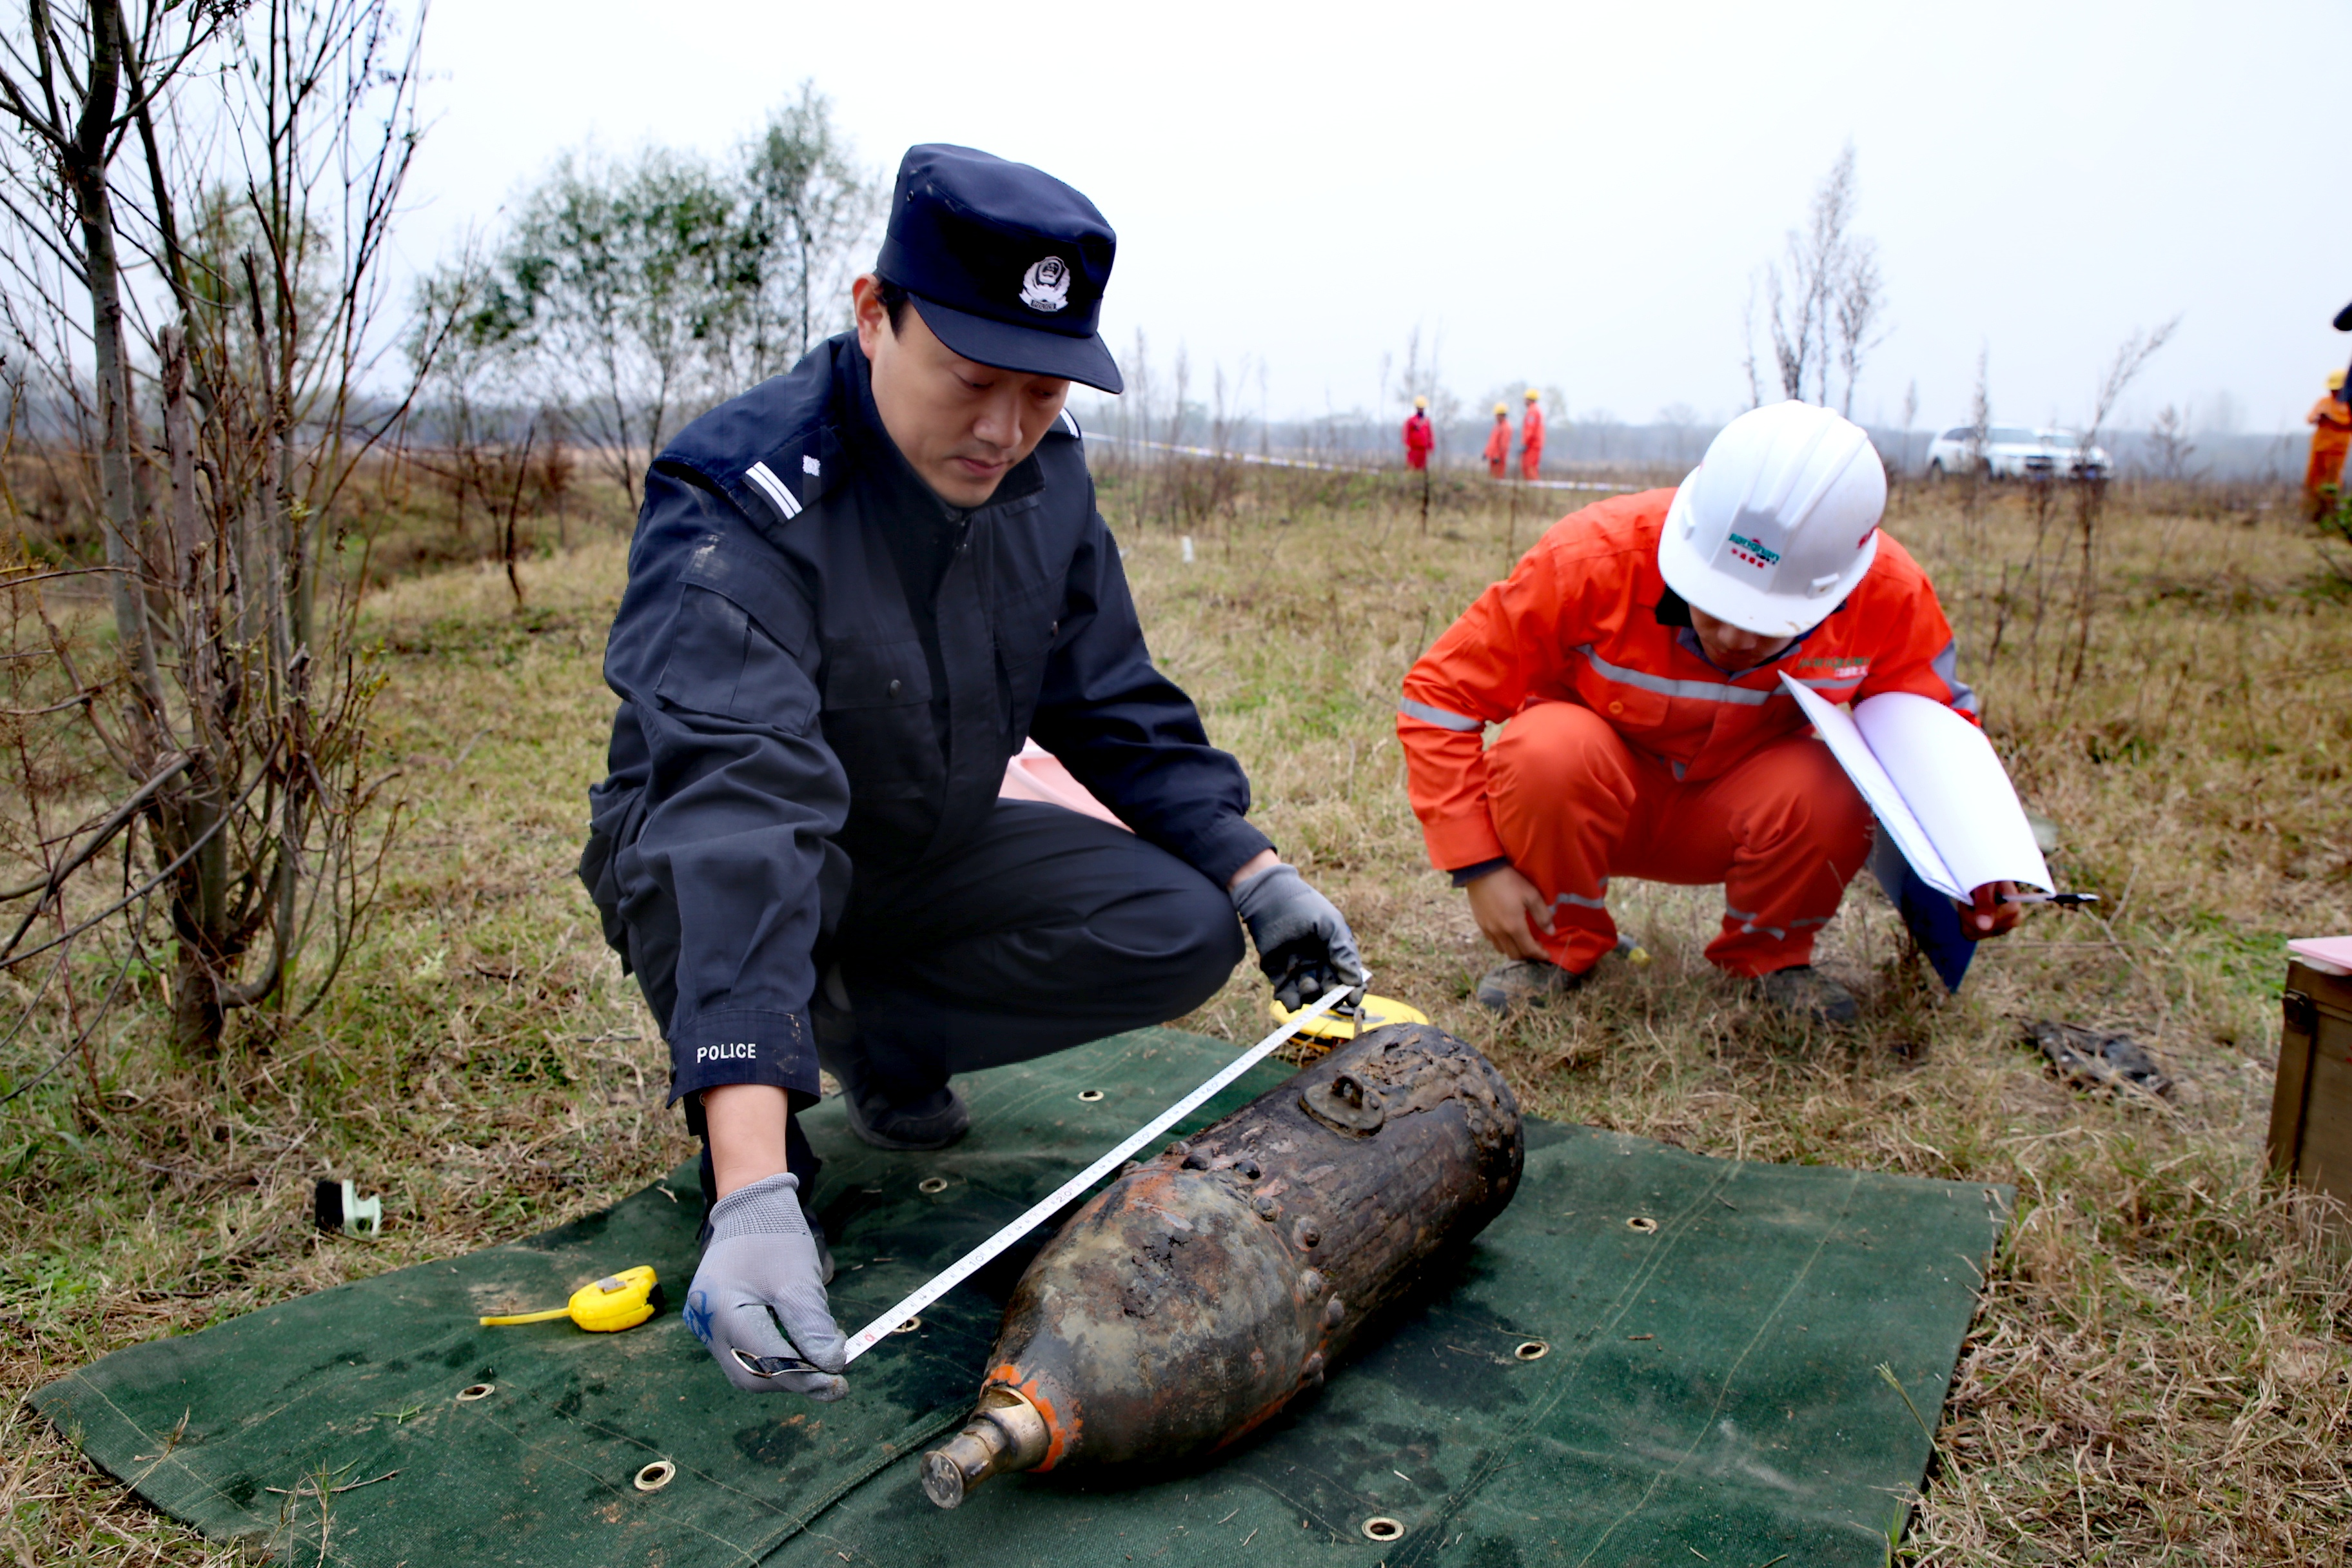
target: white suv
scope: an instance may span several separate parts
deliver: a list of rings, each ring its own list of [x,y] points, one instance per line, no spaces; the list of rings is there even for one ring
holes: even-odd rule
[[[2095,446],[2086,447],[2078,432],[2059,428],[2039,430],[2016,426],[1990,426],[1980,451],[1972,427],[1958,427],[1946,431],[1930,445],[1926,470],[1931,481],[1975,471],[1993,479],[2053,478],[2105,479],[2111,466],[2107,452]]]

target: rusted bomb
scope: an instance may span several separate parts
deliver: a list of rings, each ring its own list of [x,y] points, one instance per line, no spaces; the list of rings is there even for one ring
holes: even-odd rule
[[[1431,1026],[1401,1024],[1351,1042],[1217,1124],[1117,1180],[1085,1205],[1034,1258],[1012,1293],[974,1415],[954,1437],[924,1456],[924,1490],[937,1505],[950,1508],[992,1474],[1171,1462],[1233,1442],[1275,1415],[1300,1391],[1318,1385],[1360,1330],[1410,1291],[1430,1261],[1469,1243],[1507,1205],[1520,1181],[1525,1151],[1519,1110],[1503,1079],[1475,1049]]]

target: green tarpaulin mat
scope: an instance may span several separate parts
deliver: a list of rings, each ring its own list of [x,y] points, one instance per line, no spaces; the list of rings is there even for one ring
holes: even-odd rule
[[[292,1300],[201,1332],[127,1348],[38,1391],[35,1405],[148,1502],[215,1537],[245,1537],[295,1562],[362,1565],[814,1564],[1434,1563],[1878,1564],[1907,1516],[2008,1194],[1999,1188],[1706,1158],[1631,1136],[1531,1121],[1526,1179],[1515,1201],[1414,1313],[1234,1452],[1181,1473],[1117,1486],[1034,1476],[992,1480],[952,1513],[922,1499],[918,1452],[967,1415],[1008,1289],[1035,1245],[1016,1251],[854,1366],[850,1398],[829,1406],[732,1391],[672,1310],[621,1335],[591,1335],[564,1323],[485,1330],[477,1315],[556,1305],[590,1279],[646,1262],[682,1296],[701,1208],[691,1166],[603,1213],[530,1239]],[[826,1164],[817,1195],[840,1270],[831,1294],[845,1327],[866,1321],[1231,1056],[1224,1043],[1157,1028],[965,1079],[974,1131],[946,1154],[891,1155],[856,1144],[830,1103],[807,1119]],[[1203,1110],[1197,1127],[1277,1083],[1287,1069],[1270,1063]],[[675,1473],[656,1490],[637,1479],[664,1461]],[[1371,1520],[1396,1521],[1401,1537],[1368,1539]]]

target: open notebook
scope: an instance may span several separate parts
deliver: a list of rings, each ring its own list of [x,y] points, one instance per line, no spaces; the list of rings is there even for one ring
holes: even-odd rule
[[[1783,674],[1782,679],[1906,861],[1926,884],[1949,897],[1966,902],[1975,888],[2003,880],[2054,891],[2049,870],[2006,771],[1983,731],[1939,702],[1910,693],[1886,692],[1865,700],[1848,713]]]

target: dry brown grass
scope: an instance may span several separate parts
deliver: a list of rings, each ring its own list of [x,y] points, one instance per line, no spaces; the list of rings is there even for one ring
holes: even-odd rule
[[[2352,616],[2319,581],[2309,541],[2275,512],[2243,521],[2121,509],[2111,514],[2087,679],[2063,702],[2018,658],[2013,604],[1986,689],[1993,731],[2031,801],[2063,825],[2062,877],[2109,898],[2099,918],[2044,912],[1984,955],[1958,1002],[1922,984],[1883,900],[1858,886],[1822,953],[1865,997],[1862,1029],[1814,1037],[1759,1016],[1699,959],[1717,902],[1711,891],[1626,884],[1619,918],[1657,957],[1647,971],[1616,970],[1570,1009],[1497,1027],[1465,1000],[1486,958],[1459,896],[1426,866],[1402,792],[1390,707],[1405,665],[1505,562],[1509,514],[1483,486],[1449,488],[1425,540],[1416,501],[1371,480],[1258,476],[1199,535],[1188,567],[1173,533],[1125,524],[1123,487],[1105,487],[1159,658],[1203,701],[1213,735],[1249,764],[1266,828],[1351,914],[1382,991],[1412,999],[1496,1056],[1532,1110],[1747,1158],[1829,1163],[2019,1186],[2018,1218],[1990,1280],[1906,1555],[1923,1563],[2341,1563],[2352,1524],[2342,1453],[2352,1392],[2352,1278],[2311,1209],[2258,1183],[2284,934],[2352,925],[2352,843],[2342,767],[2352,741]],[[373,607],[394,673],[386,711],[414,812],[379,931],[323,1016],[290,1036],[194,1067],[162,1060],[151,1016],[127,1012],[102,1056],[104,1096],[55,1082],[0,1111],[0,1379],[12,1395],[115,1346],[200,1326],[296,1291],[509,1237],[604,1205],[688,1152],[674,1117],[659,1110],[664,1055],[570,874],[609,710],[595,660],[620,583],[622,546],[605,540],[525,567],[530,609],[516,616],[502,575],[469,570],[401,584]],[[233,1559],[139,1508],[21,1409],[0,1425],[0,1547],[26,1563],[203,1563]],[[1953,590],[1969,675],[1981,675],[2001,565],[2023,558],[2032,518],[2016,497],[1971,527],[1944,497],[1911,497],[1889,522]],[[2132,1028],[2181,1080],[2173,1105],[2090,1100],[2055,1085],[2016,1041],[2016,1019],[2042,1013]],[[308,1181],[327,1170],[390,1194],[381,1244],[320,1238],[307,1224]],[[1190,1026],[1239,1038],[1263,1032],[1264,986],[1247,967]]]

